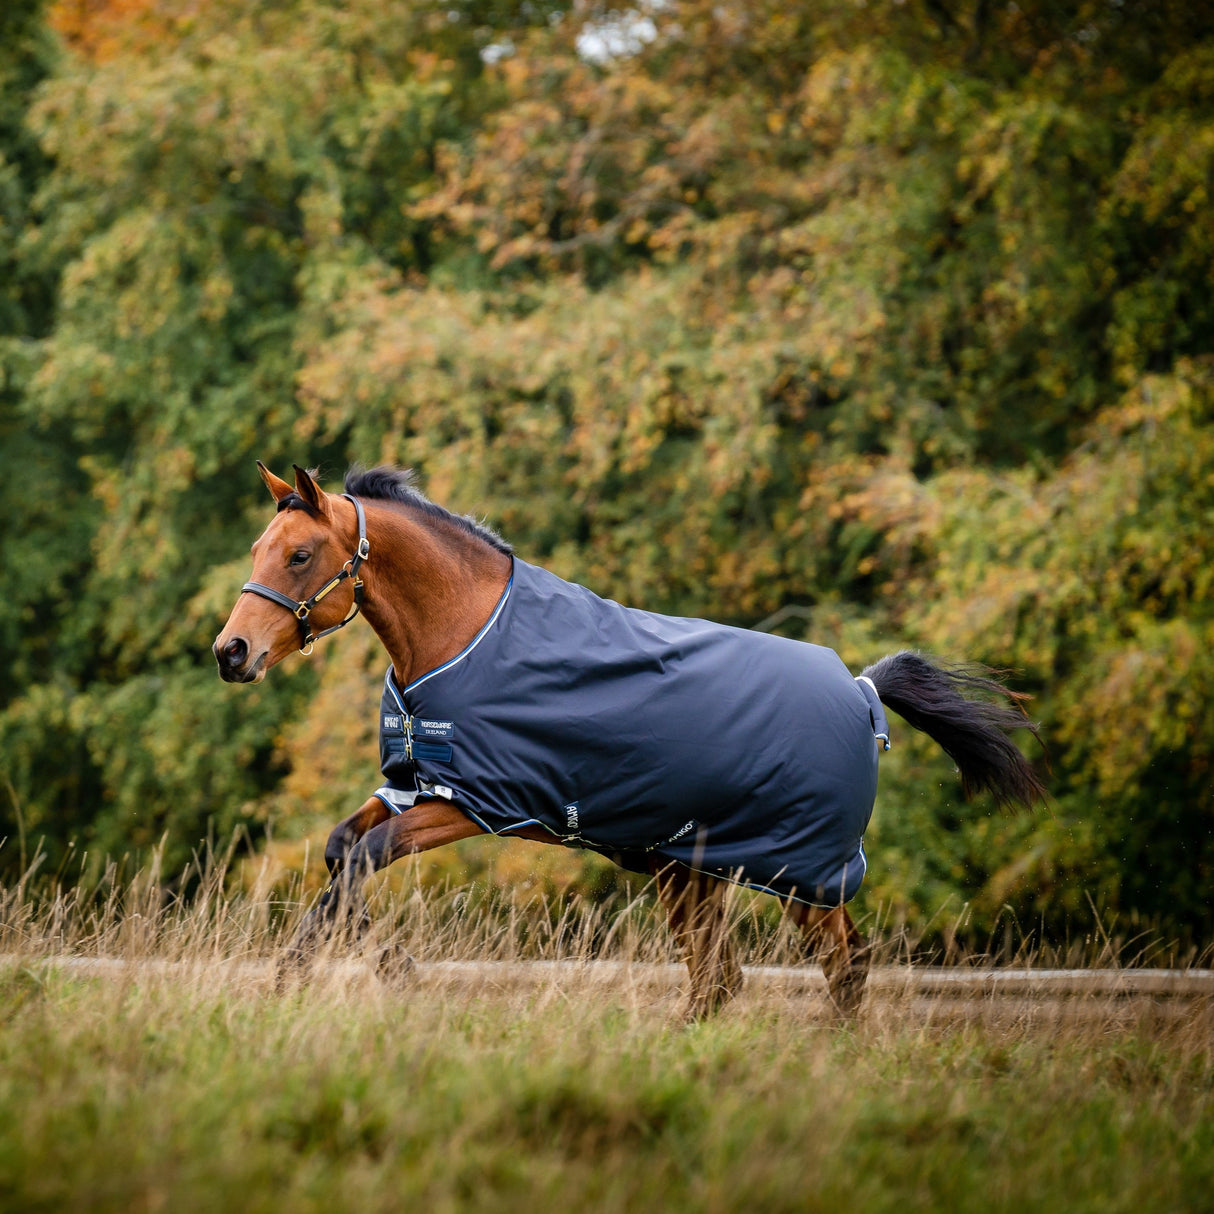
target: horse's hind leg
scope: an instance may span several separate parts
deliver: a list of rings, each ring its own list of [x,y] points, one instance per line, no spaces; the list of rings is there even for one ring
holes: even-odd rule
[[[667,911],[671,928],[683,951],[690,974],[691,988],[687,1014],[689,1019],[700,1019],[716,1011],[742,989],[743,977],[727,927],[725,902],[728,883],[692,871],[678,862],[653,865],[659,897]]]
[[[806,906],[799,904],[795,907],[794,915],[803,937],[807,952],[820,957],[832,1002],[839,1013],[846,1016],[855,1015],[861,1004],[870,966],[870,951],[866,942],[843,906],[828,908]]]

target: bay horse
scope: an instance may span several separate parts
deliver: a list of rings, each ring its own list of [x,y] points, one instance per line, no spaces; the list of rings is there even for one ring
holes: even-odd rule
[[[279,967],[280,980],[305,971],[321,940],[367,927],[364,878],[396,860],[485,832],[599,850],[627,868],[651,874],[689,968],[691,1018],[713,1012],[741,989],[742,971],[725,926],[725,892],[732,881],[776,895],[802,934],[807,952],[820,954],[832,1002],[843,1015],[859,1008],[869,966],[868,947],[845,908],[864,876],[863,836],[875,800],[878,752],[889,747],[886,705],[937,741],[958,766],[965,796],[989,790],[1001,807],[1044,799],[1044,785],[1009,736],[1019,726],[1035,732],[1014,694],[982,667],[945,667],[911,651],[892,653],[853,678],[831,649],[766,634],[625,608],[521,560],[494,531],[429,501],[398,468],[349,471],[342,494],[328,494],[298,465],[293,486],[258,463],[260,476],[277,503],[276,514],[252,547],[253,570],[212,650],[226,682],[257,683],[282,659],[364,615],[389,655],[379,724],[383,785],[332,831],[324,851],[331,883],[302,921]]]

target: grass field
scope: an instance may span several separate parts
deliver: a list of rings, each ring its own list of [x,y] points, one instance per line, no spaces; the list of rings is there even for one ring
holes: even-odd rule
[[[1000,1002],[977,996],[938,1004],[879,993],[854,1025],[831,1021],[822,1001],[757,987],[712,1022],[685,1027],[676,993],[629,979],[627,964],[608,985],[572,969],[524,986],[378,982],[364,966],[327,967],[310,986],[277,995],[266,964],[281,936],[275,907],[204,880],[188,902],[162,902],[151,874],[105,891],[0,892],[0,1210],[264,1210],[713,1211],[940,1210],[1194,1211],[1214,1208],[1214,1012],[1208,1001]],[[386,909],[397,936],[420,956],[499,957],[517,947],[521,922],[473,916],[461,924],[450,900],[406,897]],[[619,961],[668,959],[664,932],[642,915],[613,935],[588,912],[529,926],[549,955],[590,956],[590,940]],[[119,958],[104,974],[70,969],[50,960],[63,954]],[[748,960],[780,961],[781,939],[753,946]]]

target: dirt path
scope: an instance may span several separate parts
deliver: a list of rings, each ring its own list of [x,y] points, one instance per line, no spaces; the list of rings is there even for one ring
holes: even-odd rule
[[[1195,1014],[1214,1015],[1214,970],[1110,969],[1091,970],[977,969],[881,965],[872,971],[869,984],[869,1008],[909,1010],[931,1019],[988,1015],[1106,1019],[1150,1014],[1169,1019]],[[407,981],[414,989],[465,998],[479,994],[576,997],[580,993],[599,998],[608,992],[626,1003],[673,999],[687,979],[682,965],[599,961],[432,961],[417,963]],[[274,968],[273,960],[231,960],[34,956],[0,955],[0,966],[49,967],[77,974],[127,979],[156,975],[197,981],[269,984]],[[744,1000],[794,1000],[809,1009],[829,1007],[821,968],[808,964],[802,967],[746,966]],[[341,984],[375,981],[370,965],[364,958],[319,964],[313,980]]]

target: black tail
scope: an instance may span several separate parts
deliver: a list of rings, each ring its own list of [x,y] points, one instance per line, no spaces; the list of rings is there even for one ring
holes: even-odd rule
[[[961,774],[963,794],[968,798],[980,791],[991,791],[999,808],[1030,807],[1047,796],[1043,782],[1008,735],[1014,728],[1027,728],[1036,736],[1038,731],[1020,707],[1021,696],[1007,689],[984,666],[941,666],[913,651],[902,651],[886,657],[864,670],[863,675],[872,681],[883,704],[900,714],[909,724],[933,738],[955,762]],[[967,698],[965,692],[993,695],[1001,702]]]

